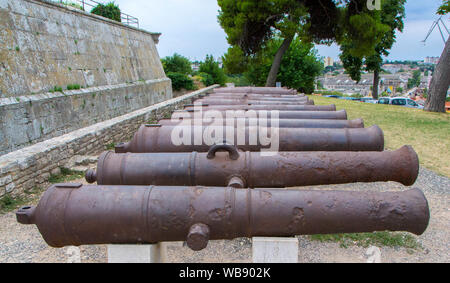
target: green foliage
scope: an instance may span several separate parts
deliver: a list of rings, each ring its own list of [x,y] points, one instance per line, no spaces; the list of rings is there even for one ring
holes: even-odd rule
[[[313,241],[326,242],[334,242],[339,243],[342,248],[347,248],[350,246],[359,246],[367,248],[367,247],[371,246],[398,247],[402,247],[415,250],[422,248],[422,246],[417,242],[416,238],[409,234],[403,233],[377,232],[373,233],[349,234],[314,235],[310,237]]]
[[[84,11],[84,9],[80,4],[68,1],[64,1],[60,2],[60,3],[66,6],[68,6]]]
[[[407,85],[409,89],[416,87],[419,87],[421,82],[421,74],[420,70],[415,70],[413,73],[413,78],[409,79],[408,78],[408,83]]]
[[[240,47],[238,46],[233,46],[228,49],[228,51],[223,57],[224,70],[226,74],[230,75],[241,74],[245,72],[248,64],[248,58],[245,57],[244,53]]]
[[[59,92],[63,92],[63,88],[59,86],[54,86],[54,88],[49,90],[50,93]]]
[[[450,11],[450,0],[443,0],[443,3],[439,8],[437,12],[437,14],[441,15],[445,15],[449,13]]]
[[[232,83],[237,87],[248,86],[252,85],[251,84],[249,80],[243,75],[229,75],[227,79],[227,82]]]
[[[213,56],[211,55],[207,55],[205,61],[200,64],[199,71],[201,73],[205,73],[210,75],[213,79],[214,84],[219,84],[223,86],[226,82],[226,76],[224,71],[221,67],[220,69],[219,63],[215,61]]]
[[[71,84],[67,86],[67,90],[77,90],[81,89],[81,86],[78,84]]]
[[[401,87],[397,87],[396,90],[397,93],[403,93],[403,88]]]
[[[190,90],[194,90],[195,88],[193,80],[186,75],[187,74],[170,72],[166,75],[171,79],[172,83],[172,88],[177,91],[181,90],[182,89]]]
[[[312,93],[315,88],[315,79],[323,72],[323,63],[319,58],[316,51],[313,47],[313,43],[304,43],[299,38],[295,38],[290,47],[283,57],[279,73],[277,77],[277,81],[281,82],[283,86],[293,88],[306,93]],[[260,51],[256,57],[249,60],[247,70],[244,74],[250,83],[259,86],[265,85],[267,76],[270,70],[274,56],[283,40],[278,38],[272,40]]]
[[[198,75],[201,79],[201,82],[206,86],[210,86],[214,84],[214,79],[210,74],[201,72],[202,73],[198,73]]]
[[[78,179],[83,179],[85,174],[84,172],[70,170],[66,168],[61,168],[61,173],[57,175],[51,175],[49,179],[50,184],[64,183],[74,181]]]
[[[18,46],[14,49],[18,52],[20,51],[20,48]]]
[[[107,4],[99,4],[91,10],[91,13],[94,14],[108,18],[115,21],[121,22],[121,11],[119,7],[113,2],[111,2]]]
[[[162,59],[161,60],[163,66],[166,73],[179,73],[183,74],[188,75],[192,73],[191,63],[190,60],[176,53],[172,56],[168,56]]]

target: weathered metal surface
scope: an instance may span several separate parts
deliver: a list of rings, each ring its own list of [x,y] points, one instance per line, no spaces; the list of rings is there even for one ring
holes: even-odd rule
[[[270,105],[268,106],[275,105],[314,105],[314,101],[310,100],[305,100],[293,102],[291,101],[280,101],[262,100],[240,99],[231,99],[209,98],[202,98],[200,99],[193,99],[193,103],[200,103],[212,105]]]
[[[274,110],[283,111],[336,111],[336,105],[318,105],[320,106],[312,105],[280,105],[276,104],[272,105],[211,105],[207,104],[199,105],[195,106],[194,104],[188,104],[183,107],[187,110],[194,110],[196,106],[196,108],[201,108],[205,111],[210,110],[253,110],[258,111],[263,110],[270,111]]]
[[[301,191],[303,190],[213,188],[199,187],[142,187],[120,186],[84,186],[80,184],[53,185],[45,192],[37,207],[24,207],[17,211],[16,216],[19,223],[26,224],[35,224],[48,245],[58,248],[70,246],[110,244],[153,244],[159,242],[186,241],[192,249],[197,250],[204,248],[209,240],[233,239],[240,237],[287,237],[301,235],[340,233],[355,233],[381,231],[405,231],[420,235],[427,229],[430,216],[428,204],[424,194],[418,189],[400,192]]]
[[[268,94],[290,94],[294,95],[297,94],[297,91],[293,89],[278,88],[272,87],[233,87],[229,88],[227,87],[225,88],[218,88],[214,89],[213,93],[247,93]]]
[[[212,96],[204,96],[200,97],[201,99],[206,100],[231,100],[240,101],[244,103],[248,103],[247,100],[256,101],[266,101],[285,102],[306,102],[311,100],[307,97],[298,97],[292,98],[278,97],[250,96],[244,95],[246,96],[220,96],[214,95]]]
[[[90,183],[96,182],[100,185],[128,185],[201,186],[229,186],[245,188],[266,188],[276,188],[353,183],[360,182],[380,182],[395,181],[407,186],[413,185],[417,178],[419,170],[419,162],[417,154],[411,147],[406,146],[396,151],[374,152],[281,152],[273,156],[263,156],[259,153],[251,152],[238,152],[233,146],[222,145],[214,147],[207,153],[164,153],[116,154],[112,152],[105,152],[100,156],[96,174],[92,169],[87,173],[86,180]]]
[[[240,98],[261,99],[292,99],[297,100],[295,99],[304,98],[302,99],[308,98],[307,96],[303,95],[294,95],[286,94],[288,95],[278,94],[257,94],[235,93],[213,93],[211,94],[207,94],[199,96],[199,97],[230,98]]]
[[[230,144],[237,145],[240,150],[247,151],[258,151],[271,148],[273,144],[263,144],[259,137],[261,133],[267,133],[267,139],[271,140],[272,135],[279,145],[278,151],[384,151],[384,136],[382,131],[378,126],[362,129],[319,129],[297,128],[273,128],[251,127],[237,129],[234,127],[217,127],[215,133],[215,140],[209,141],[204,138],[209,132],[206,131],[215,130],[211,127],[187,126],[178,126],[142,125],[138,131],[129,143],[119,144],[116,148],[116,153],[134,152],[132,153],[171,152],[207,152],[212,144],[221,143],[225,140]],[[173,137],[179,137],[182,135],[185,140],[183,144],[175,145],[173,141]],[[255,138],[250,142],[251,137]]]
[[[347,114],[345,110],[335,111],[283,111],[277,111],[277,118],[282,119],[314,119],[337,120],[347,120]],[[257,117],[261,117],[261,112],[258,110],[253,110],[249,112],[244,110],[216,110],[210,109],[225,118],[229,115],[231,115],[227,117],[254,117],[254,111],[256,112]],[[189,117],[189,116],[193,119],[200,119],[204,117],[209,116],[204,112],[210,110],[207,108],[198,108],[206,111],[183,110],[175,111],[176,115],[181,115],[185,117]],[[265,114],[267,118],[272,118],[271,111],[266,110]]]
[[[186,118],[181,120],[171,119],[165,119],[161,120],[156,123],[165,126],[177,126],[183,121],[184,125],[187,120],[189,124],[193,126],[207,126],[221,124],[225,126],[244,127],[263,125],[268,127],[275,126],[281,128],[364,128],[364,123],[362,119],[348,120],[335,120],[313,119],[278,119],[274,124],[270,118],[262,119],[250,119],[246,118],[226,119],[210,119],[206,118],[202,119],[192,119]]]

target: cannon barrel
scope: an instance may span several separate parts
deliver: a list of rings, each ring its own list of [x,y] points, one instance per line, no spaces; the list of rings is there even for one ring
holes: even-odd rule
[[[277,111],[277,119],[304,119],[339,120],[347,120],[348,116],[346,110],[341,110],[337,111]],[[241,117],[255,117],[253,116],[261,117],[261,111],[257,110],[251,110],[247,111],[243,110],[208,110],[208,108],[204,109],[200,106],[199,110],[178,110],[174,112],[178,115],[182,115],[179,113],[184,113],[183,116],[187,117],[189,116],[194,119],[199,119],[203,118],[207,116],[205,112],[213,111],[217,113],[220,113],[221,117],[231,117],[231,115],[238,118]],[[272,115],[271,111],[266,111],[267,116],[266,117],[270,119]],[[230,116],[226,116],[229,114]]]
[[[241,94],[233,93],[235,94],[221,93],[212,93],[214,94],[209,94],[199,95],[199,97],[218,98],[233,98],[240,99],[244,98],[255,99],[264,99],[275,100],[275,99],[292,100],[305,99],[309,97],[302,95],[283,95],[277,94],[273,95],[267,94]]]
[[[271,149],[276,146],[275,151],[384,151],[384,136],[382,130],[377,126],[361,129],[356,128],[346,129],[319,129],[297,128],[271,128],[255,127],[237,128],[233,127],[193,126],[176,126],[142,125],[129,143],[122,143],[116,146],[116,153],[124,153],[128,152],[139,153],[164,152],[207,152],[213,144],[226,140],[228,144],[237,145],[240,150],[247,151],[260,151],[264,149]],[[266,135],[267,142],[261,139],[261,135]],[[174,138],[178,140],[174,144]]]
[[[37,207],[23,207],[16,212],[17,221],[22,224],[36,224],[46,243],[53,247],[108,244],[154,244],[160,242],[185,241],[192,250],[201,250],[206,248],[209,240],[233,239],[240,237],[287,237],[301,235],[340,233],[356,233],[380,231],[404,231],[420,235],[426,230],[430,217],[428,203],[423,193],[418,189],[401,192],[306,191],[300,190],[266,189],[249,189],[190,187],[101,186],[84,186],[80,184],[58,184],[46,190]]]
[[[238,152],[234,146],[224,144],[211,147],[209,153],[162,153],[118,154],[111,152],[106,152],[101,155],[98,162],[97,172],[91,170],[87,172],[86,179],[90,184],[96,181],[100,185],[152,185],[175,186],[232,186],[238,188],[276,188],[368,182],[395,181],[407,186],[413,185],[418,177],[419,169],[419,162],[417,154],[410,146],[406,146],[396,151],[374,152],[281,152],[273,156],[263,156],[259,153],[251,152]]]
[[[204,96],[198,97],[204,100],[232,100],[244,102],[244,103],[249,100],[252,101],[264,101],[285,102],[307,102],[311,100],[307,97],[293,97],[289,98],[281,97],[276,97],[254,96],[247,96],[249,95],[241,96],[220,96],[215,95],[211,96]]]
[[[364,123],[362,119],[348,120],[335,120],[313,119],[277,119],[276,126],[280,128],[364,128]],[[200,119],[183,118],[182,120],[172,119],[165,119],[158,121],[158,124],[164,126],[176,126],[180,124],[180,121],[189,121],[192,126],[209,126],[213,124],[222,124],[223,126],[227,126],[248,127],[254,125],[264,125],[268,127],[272,127],[272,121],[270,118],[262,119],[245,118],[225,119],[210,119],[206,118]]]
[[[239,99],[221,99],[211,98],[205,99],[207,98],[203,98],[201,99],[193,99],[194,104],[195,103],[201,103],[211,105],[242,105],[246,106],[251,105],[269,105],[267,106],[276,105],[314,105],[314,101],[310,100],[296,101],[297,102],[287,101],[279,101],[261,100]]]
[[[245,93],[270,94],[289,94],[293,95],[297,94],[297,91],[293,89],[289,89],[270,87],[226,87],[224,88],[217,88],[212,91],[215,93],[236,93],[240,94]]]
[[[246,110],[244,111],[252,110],[259,111],[263,110],[268,111],[276,110],[283,111],[336,111],[336,105],[317,105],[319,106],[313,105],[276,105],[278,104],[270,105],[218,105],[200,104],[196,105],[192,104],[188,104],[183,107],[187,110],[194,110],[197,108],[201,108],[205,111],[210,110]]]

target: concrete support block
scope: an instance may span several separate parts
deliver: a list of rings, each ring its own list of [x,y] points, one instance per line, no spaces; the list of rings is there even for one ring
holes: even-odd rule
[[[299,243],[297,238],[277,238],[255,237],[252,242],[253,242],[252,254],[253,256],[253,263],[298,263]]]
[[[152,245],[108,245],[108,263],[164,263],[166,260],[166,246],[162,243]]]

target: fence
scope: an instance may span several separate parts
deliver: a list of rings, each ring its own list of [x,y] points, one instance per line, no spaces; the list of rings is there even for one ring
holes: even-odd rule
[[[73,0],[69,1],[59,0],[53,0],[53,2],[56,2],[64,5],[73,7],[81,10],[86,11],[86,9],[91,9],[95,7],[100,4],[105,4],[92,0]],[[130,26],[134,26],[138,28],[139,28],[139,22],[138,18],[132,16],[121,12],[121,22],[126,25]]]

